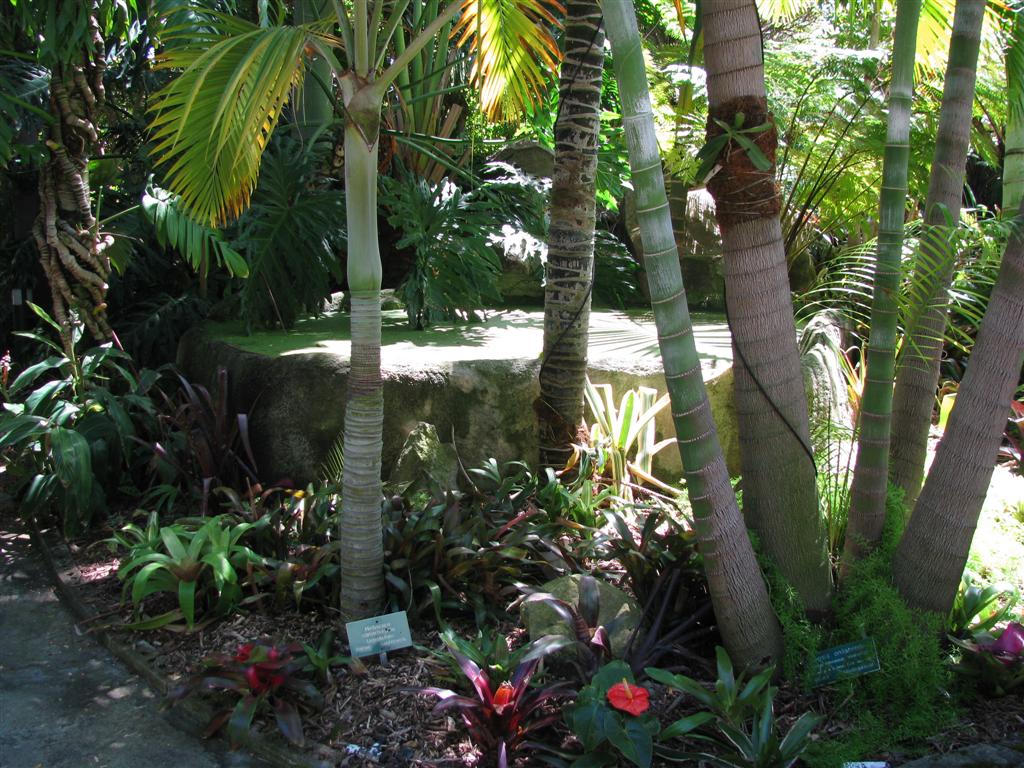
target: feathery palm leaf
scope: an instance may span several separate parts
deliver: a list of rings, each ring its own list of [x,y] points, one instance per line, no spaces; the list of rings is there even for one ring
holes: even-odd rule
[[[158,242],[161,246],[176,249],[194,269],[206,269],[211,256],[216,259],[217,264],[225,266],[232,275],[246,277],[249,271],[245,261],[224,239],[221,233],[191,219],[180,207],[180,198],[161,188],[149,185],[144,192],[141,205],[143,213],[155,228]]]
[[[261,28],[237,18],[211,13],[209,29],[190,26],[169,30],[164,35],[174,44],[158,59],[157,68],[185,70],[156,95],[151,124],[156,160],[164,169],[167,186],[180,197],[187,212],[201,222],[213,225],[238,216],[247,206],[258,175],[261,156],[293,88],[301,84],[305,65],[304,48],[318,34],[308,27],[279,27]]]
[[[558,46],[547,25],[560,26],[554,12],[564,14],[564,7],[556,0],[463,0],[463,13],[453,32],[460,46],[469,43],[475,57],[472,74],[480,89],[481,107],[490,120],[511,120],[521,113],[523,105],[536,105],[542,102],[549,74],[556,72],[561,56]]]

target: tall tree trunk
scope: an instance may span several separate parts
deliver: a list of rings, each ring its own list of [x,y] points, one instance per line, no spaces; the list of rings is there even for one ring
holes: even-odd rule
[[[605,38],[601,25],[601,11],[597,0],[571,0],[566,3],[565,39],[559,89],[559,111],[554,130],[555,148],[545,292],[544,353],[540,373],[540,395],[537,405],[540,430],[540,458],[542,465],[557,468],[566,465],[583,415],[583,393],[586,379],[588,334],[594,266],[594,235],[596,211],[596,179],[600,126],[602,77]]]
[[[354,15],[354,50],[352,56],[355,71],[347,73],[341,82],[347,117],[345,132],[345,181],[348,240],[347,280],[351,295],[351,360],[344,425],[343,497],[340,534],[342,571],[341,612],[346,619],[367,617],[379,611],[384,599],[381,468],[383,436],[383,391],[381,373],[381,321],[380,292],[382,273],[378,239],[377,212],[378,139],[382,99],[381,91],[373,86],[369,65],[370,56],[365,1],[358,0]]]
[[[50,113],[53,118],[47,130],[46,144],[50,159],[42,166],[39,177],[40,210],[33,227],[33,235],[51,292],[53,315],[61,327],[62,344],[69,357],[72,353],[72,310],[97,341],[108,341],[114,336],[106,320],[106,296],[110,265],[103,251],[110,241],[100,237],[91,206],[87,163],[98,149],[97,112],[104,100],[103,76],[106,64],[103,40],[93,13],[88,13],[87,21],[93,37],[93,52],[84,54],[81,63],[59,63],[51,67],[50,92]]]
[[[891,473],[893,483],[904,490],[908,506],[912,505],[921,488],[947,318],[948,296],[954,265],[953,235],[959,222],[967,153],[969,147],[978,56],[985,0],[957,0],[935,151],[926,206],[925,225],[913,278],[914,302],[920,301],[921,314],[909,322],[897,370],[893,406]]]
[[[859,414],[859,438],[844,551],[842,576],[848,576],[853,561],[880,540],[885,520],[890,434],[898,325],[899,292],[908,178],[910,127],[913,96],[915,51],[921,0],[899,0],[897,11],[882,188],[880,197],[879,232],[875,267],[869,343],[866,362],[867,378]]]
[[[758,170],[742,148],[732,141],[720,154],[718,171],[706,185],[716,201],[716,216],[722,236],[728,315],[733,338],[736,406],[741,439],[744,511],[748,524],[758,532],[766,550],[813,614],[830,608],[831,571],[826,552],[826,536],[818,508],[806,397],[796,336],[774,174],[774,158],[777,141],[775,127],[750,135],[773,166],[767,171]],[[724,132],[715,120],[734,126],[740,112],[743,116],[742,129],[757,127],[773,120],[767,109],[760,28],[754,0],[706,0],[702,5],[705,62],[709,103],[708,140]]]
[[[623,109],[623,121],[636,195],[637,209],[662,357],[681,456],[716,618],[727,650],[739,665],[757,664],[766,657],[777,658],[781,651],[781,634],[733,493],[702,378],[702,368],[695,344],[674,239],[657,143],[640,38],[632,0],[604,0],[605,24],[611,45]]]
[[[332,72],[330,64],[323,56],[315,56],[311,62],[301,89],[301,96],[296,105],[296,118],[299,132],[304,141],[309,141],[328,124],[333,115]],[[309,24],[321,19],[329,12],[329,0],[296,0],[294,16],[296,24]]]
[[[1024,356],[1024,208],[1022,204],[1006,251],[958,396],[930,472],[894,558],[894,578],[900,592],[911,606],[947,615],[952,606],[968,556],[971,543],[988,487],[1008,415],[1008,404],[1017,385]]]
[[[1024,196],[1024,7],[1015,10],[1006,57],[1008,108],[1007,125],[1004,140],[1002,211],[1007,215],[1016,210]]]

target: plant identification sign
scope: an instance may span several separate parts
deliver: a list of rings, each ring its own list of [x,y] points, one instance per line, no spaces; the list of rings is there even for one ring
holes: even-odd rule
[[[381,654],[411,646],[412,642],[406,611],[401,611],[389,614],[347,623],[346,628],[351,654],[354,658]]]
[[[874,641],[871,637],[861,640],[828,649],[819,653],[816,658],[812,686],[816,687],[830,684],[842,678],[855,677],[881,670]]]

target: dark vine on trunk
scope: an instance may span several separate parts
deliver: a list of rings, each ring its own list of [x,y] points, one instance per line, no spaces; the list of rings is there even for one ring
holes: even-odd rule
[[[105,65],[103,40],[94,16],[90,16],[89,23],[92,34],[92,51],[84,52],[80,64],[61,63],[52,68],[49,111],[53,119],[45,142],[51,156],[39,173],[40,211],[32,228],[42,266],[51,290],[53,316],[60,325],[63,346],[71,354],[73,312],[97,341],[108,341],[114,336],[106,318],[106,296],[110,265],[103,252],[112,240],[99,234],[89,195],[88,164],[91,155],[100,152],[96,113],[105,99],[103,80]]]

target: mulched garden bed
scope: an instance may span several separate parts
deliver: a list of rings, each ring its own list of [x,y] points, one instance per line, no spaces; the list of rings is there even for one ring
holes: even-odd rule
[[[450,687],[453,681],[445,678],[446,666],[421,650],[410,649],[390,654],[386,664],[367,658],[363,668],[334,667],[330,684],[324,688],[325,708],[304,720],[309,755],[333,766],[475,766],[481,763],[481,754],[469,741],[460,723],[450,717],[432,715],[434,699],[412,693],[411,689],[435,685]],[[116,574],[120,562],[103,543],[93,540],[52,547],[62,579],[74,588],[77,598],[93,612],[96,620],[80,625],[86,633],[102,627],[147,660],[151,667],[171,681],[181,681],[200,668],[202,659],[212,653],[233,653],[243,642],[266,637],[282,642],[301,641],[314,645],[325,630],[333,629],[340,635],[338,619],[322,612],[242,613],[186,634],[165,629],[142,631],[117,630],[117,625],[132,621],[131,606],[121,605],[121,585]],[[946,753],[973,743],[1004,741],[1024,734],[1024,697],[1010,696],[996,700],[977,700],[965,704],[959,721],[929,742],[934,753]],[[784,731],[805,711],[834,712],[843,706],[828,689],[810,693],[784,685],[776,700],[776,715]],[[693,711],[685,700],[652,685],[652,708],[666,724]],[[833,716],[821,723],[812,739],[832,739],[849,731],[855,725]],[[413,639],[419,646],[440,648],[438,632],[413,629]],[[910,757],[902,754],[877,754],[863,759],[888,760],[896,766]],[[261,722],[256,727],[276,740],[272,722]],[[474,631],[467,625],[464,634],[471,637]]]

